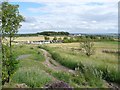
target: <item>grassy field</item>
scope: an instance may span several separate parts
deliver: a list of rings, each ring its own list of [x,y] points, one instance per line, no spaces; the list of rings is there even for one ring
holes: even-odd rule
[[[4,85],[3,87],[7,87],[11,88],[16,87],[17,84],[21,84],[26,83],[24,84],[28,86],[27,87],[35,88],[36,87],[43,87],[47,84],[51,83],[57,80],[66,82],[67,83],[72,87],[88,88],[97,87],[101,88],[102,87],[108,87],[107,82],[106,84],[105,80],[112,82],[119,83],[120,79],[120,77],[118,71],[118,55],[116,54],[101,53],[103,49],[109,49],[116,50],[118,49],[117,45],[118,46],[117,42],[96,42],[95,45],[96,51],[95,55],[92,56],[88,58],[87,56],[80,51],[76,50],[72,50],[71,48],[78,49],[80,48],[80,44],[78,43],[70,43],[52,44],[36,45],[14,45],[14,52],[16,56],[16,58],[19,58],[19,68],[11,78],[10,83]],[[40,48],[43,48],[47,50],[51,54],[54,59],[62,65],[69,68],[73,69],[73,70],[79,66],[80,70],[81,70],[85,71],[83,72],[76,71],[76,75],[74,75],[68,72],[60,71],[53,70],[48,67],[45,66],[43,62],[45,62],[45,58],[42,51],[41,52]]]
[[[10,83],[3,86],[4,87],[8,87],[13,88],[11,87],[16,87],[16,83],[17,84],[25,83],[28,87],[41,87],[45,85],[47,83],[52,81],[52,77],[47,74],[42,68],[43,68],[42,66],[42,62],[45,60],[41,52],[42,51],[36,50],[38,49],[32,46],[21,45],[19,46],[14,46],[14,51],[16,55],[16,57],[23,55],[29,55],[29,57],[24,57],[23,59],[23,57],[20,59],[19,60],[20,64],[19,62],[19,68],[16,72],[11,78],[11,79]]]
[[[102,78],[107,80],[110,81],[118,83],[120,83],[119,80],[120,82],[120,75],[119,77],[120,73],[118,71],[118,54],[112,54],[104,53],[101,51],[105,49],[112,50],[117,50],[118,48],[118,43],[116,42],[96,42],[95,45],[95,51],[96,49],[95,55],[90,56],[92,57],[87,57],[82,51],[74,50],[74,51],[70,48],[78,49],[80,48],[80,44],[79,43],[75,43],[59,44],[50,44],[42,47],[41,45],[41,47],[47,50],[51,53],[53,58],[58,62],[62,64],[62,65],[72,69],[75,69],[80,62],[80,65],[85,67],[92,68],[90,67],[97,69],[98,71],[102,71],[103,75],[102,73]]]

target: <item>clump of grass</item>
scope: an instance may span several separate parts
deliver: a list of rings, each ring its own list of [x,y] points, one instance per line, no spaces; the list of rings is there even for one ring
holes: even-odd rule
[[[40,87],[44,86],[46,84],[52,80],[52,78],[46,74],[43,70],[41,70],[36,67],[37,68],[33,67],[35,68],[28,68],[30,69],[23,68],[19,69],[13,76],[12,78],[12,82],[17,83],[24,83],[28,86],[33,88]]]
[[[77,74],[76,75],[73,79],[73,81],[79,85],[88,85],[92,87],[97,87],[95,86],[99,87],[102,87],[103,86],[102,73],[103,75],[102,71],[99,71],[95,68],[91,66],[92,67],[88,67],[81,64],[83,63],[78,64],[78,67],[75,69]]]
[[[110,69],[106,66],[105,68],[101,68],[103,73],[103,79],[104,79],[110,82],[115,82],[120,84],[120,74],[119,70],[113,69],[115,70],[108,70]]]
[[[32,47],[30,47],[30,49],[35,49]]]
[[[70,78],[71,78],[69,73],[63,72],[59,72],[61,71],[57,72],[53,72],[52,75],[58,79],[68,83],[70,82]]]

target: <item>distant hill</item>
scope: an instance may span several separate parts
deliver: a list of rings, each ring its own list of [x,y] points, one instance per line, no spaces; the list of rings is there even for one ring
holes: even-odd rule
[[[38,33],[36,34],[40,35],[44,35],[49,36],[62,35],[69,35],[69,32],[60,32],[50,31],[47,31]]]

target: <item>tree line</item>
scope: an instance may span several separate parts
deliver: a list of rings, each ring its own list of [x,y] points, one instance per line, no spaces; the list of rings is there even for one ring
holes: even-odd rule
[[[68,37],[69,33],[70,32],[61,32],[49,31],[43,31],[45,32],[36,33],[39,35],[43,35],[50,36],[63,35],[67,35]]]
[[[63,36],[63,35],[67,36],[71,34],[68,32],[58,32],[50,31],[46,31],[44,32],[36,33],[24,34],[20,34],[16,33],[15,36],[16,37],[23,37],[36,36],[42,35],[47,36]],[[9,36],[9,34],[5,34],[5,36]]]
[[[115,41],[115,38],[111,36],[102,36],[104,35],[99,36],[95,36],[89,35],[90,36],[87,35],[85,36],[73,36],[75,37],[71,36],[66,36],[62,38],[61,37],[53,36],[55,37],[51,40],[59,40],[63,42],[63,43],[67,43],[78,42],[89,41],[87,40],[96,42],[99,41]],[[50,36],[44,36],[45,41],[46,40],[50,40]]]

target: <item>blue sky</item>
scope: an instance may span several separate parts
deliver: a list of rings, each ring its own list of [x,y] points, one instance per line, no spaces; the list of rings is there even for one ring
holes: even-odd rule
[[[77,1],[73,0],[10,0],[8,1],[12,4],[17,4],[21,7],[19,9],[21,14],[25,17],[26,20],[27,21],[22,23],[22,27],[19,29],[19,33],[35,33],[45,31],[67,31],[73,33],[117,33],[118,31],[118,18],[117,4],[118,4],[117,0],[75,0]]]

